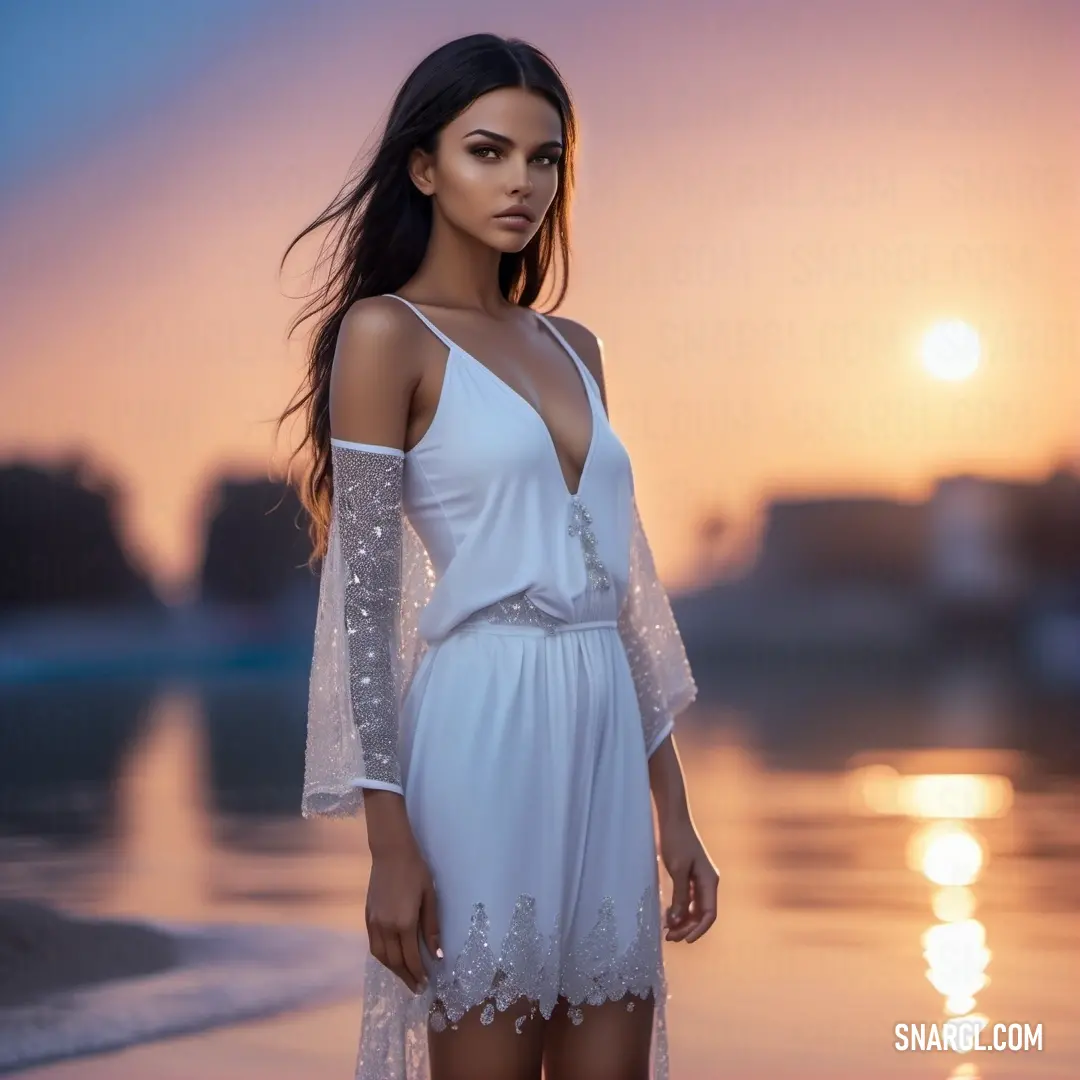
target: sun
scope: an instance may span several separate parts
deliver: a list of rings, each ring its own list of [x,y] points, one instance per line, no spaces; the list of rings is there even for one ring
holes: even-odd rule
[[[929,374],[940,380],[961,381],[970,377],[977,369],[980,361],[981,349],[979,336],[973,327],[960,319],[937,321],[924,335],[921,348],[923,365]]]

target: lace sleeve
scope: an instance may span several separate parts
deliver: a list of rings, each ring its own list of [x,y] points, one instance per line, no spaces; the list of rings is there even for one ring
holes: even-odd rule
[[[398,755],[398,730],[402,653],[401,638],[403,523],[402,492],[404,457],[402,450],[334,439],[331,444],[334,491],[327,553],[322,569],[310,689],[303,814],[352,814],[362,806],[362,788],[379,788],[403,793]]]
[[[640,709],[647,756],[651,756],[673,729],[675,717],[695,700],[697,692],[681,635],[674,618],[667,593],[657,575],[653,558],[635,499],[633,510],[628,594],[620,611],[618,625],[633,679]]]

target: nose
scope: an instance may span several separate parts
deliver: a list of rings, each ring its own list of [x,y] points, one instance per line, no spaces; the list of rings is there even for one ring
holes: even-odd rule
[[[531,193],[533,189],[533,183],[531,178],[527,159],[523,155],[514,157],[508,184],[508,194],[515,196],[524,197]]]

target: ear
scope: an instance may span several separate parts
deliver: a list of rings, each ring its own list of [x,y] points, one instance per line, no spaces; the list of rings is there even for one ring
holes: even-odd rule
[[[415,186],[423,195],[430,196],[434,194],[434,156],[419,148],[415,148],[410,155],[408,165],[409,176]]]

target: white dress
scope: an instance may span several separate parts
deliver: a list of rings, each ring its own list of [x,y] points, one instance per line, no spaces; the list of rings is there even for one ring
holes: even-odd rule
[[[667,1077],[661,902],[647,760],[696,693],[683,647],[641,527],[628,454],[608,422],[595,379],[552,323],[538,316],[570,355],[588,392],[593,433],[577,493],[568,489],[548,427],[532,405],[408,304],[449,350],[436,417],[411,451],[333,440],[335,506],[323,570],[310,699],[304,814],[356,812],[365,786],[402,791],[412,829],[434,877],[443,960],[421,948],[430,983],[418,996],[371,956],[367,960],[358,1080],[428,1080],[427,1024],[440,1030],[476,1007],[485,1023],[523,997],[546,1018],[561,994],[571,1003],[574,1023],[588,1022],[588,1004],[619,999],[629,1009],[655,994],[652,1077]],[[392,664],[393,693],[369,694],[380,675],[380,652],[349,638],[391,590],[395,638],[384,654]],[[348,588],[374,576],[376,545],[388,536],[399,561],[382,567],[384,587],[350,600]],[[380,708],[362,719],[364,694]],[[392,695],[395,733],[386,705]]]

